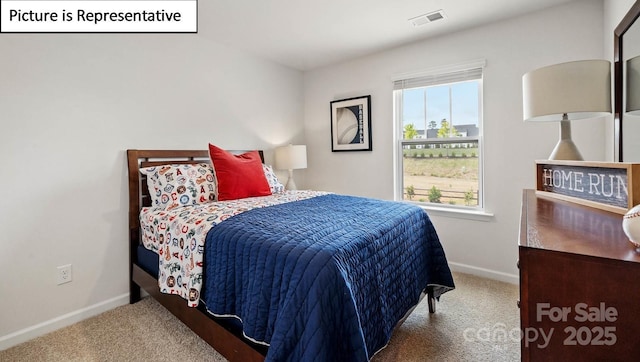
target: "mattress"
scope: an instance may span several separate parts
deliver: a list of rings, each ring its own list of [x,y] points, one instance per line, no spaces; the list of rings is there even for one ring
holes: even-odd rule
[[[136,254],[137,258],[135,262],[139,266],[148,273],[155,277],[157,279],[158,275],[159,265],[159,257],[157,253],[144,247],[143,245],[138,245]]]

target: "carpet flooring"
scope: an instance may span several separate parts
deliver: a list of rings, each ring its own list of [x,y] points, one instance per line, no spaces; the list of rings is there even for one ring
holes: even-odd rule
[[[516,303],[519,297],[518,286],[460,273],[453,273],[457,288],[441,297],[435,314],[429,315],[426,298],[395,332],[388,346],[373,357],[371,362],[412,361],[520,361],[519,313]],[[123,306],[0,352],[0,361],[216,361],[226,360],[150,297],[138,303]]]

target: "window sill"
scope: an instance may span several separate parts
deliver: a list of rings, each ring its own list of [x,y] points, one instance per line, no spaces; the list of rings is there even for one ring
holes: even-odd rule
[[[494,220],[494,214],[483,211],[470,210],[449,208],[445,207],[438,207],[422,205],[418,205],[426,211],[431,215],[458,218],[479,221],[488,222]]]

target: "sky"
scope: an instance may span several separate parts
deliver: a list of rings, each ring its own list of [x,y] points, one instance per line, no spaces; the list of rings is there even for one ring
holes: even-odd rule
[[[455,83],[437,86],[407,89],[403,90],[403,126],[409,124],[413,123],[416,130],[425,130],[425,123],[428,129],[428,122],[435,120],[439,129],[442,119],[453,120],[453,125],[470,124],[478,125],[479,113],[479,84],[477,80],[464,82]],[[452,104],[450,117],[449,96],[449,88],[451,88],[451,94]],[[426,116],[426,123],[425,120],[425,92],[427,101]]]

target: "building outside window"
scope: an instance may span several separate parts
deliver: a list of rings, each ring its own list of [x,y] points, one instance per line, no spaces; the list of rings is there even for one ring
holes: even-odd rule
[[[484,60],[463,65],[410,75],[399,76],[394,82],[394,118],[397,143],[395,169],[395,199],[431,206],[442,206],[467,209],[483,210],[482,159],[482,75]]]

